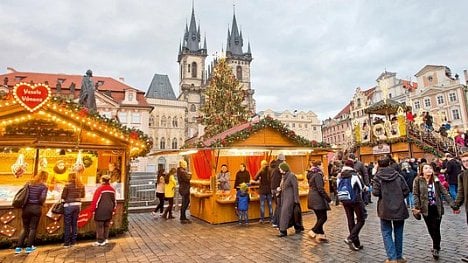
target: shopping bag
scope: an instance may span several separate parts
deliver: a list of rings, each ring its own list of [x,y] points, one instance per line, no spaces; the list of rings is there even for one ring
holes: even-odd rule
[[[26,204],[28,200],[29,192],[29,184],[25,184],[16,194],[12,202],[12,206],[16,208],[23,208]]]
[[[57,214],[63,214],[64,212],[64,204],[62,202],[58,202],[53,204],[51,209],[52,213]]]
[[[92,218],[93,214],[91,207],[92,208],[93,207],[89,206],[88,207],[80,211],[78,218],[77,224],[78,222],[78,227],[81,228],[85,226],[89,221]]]

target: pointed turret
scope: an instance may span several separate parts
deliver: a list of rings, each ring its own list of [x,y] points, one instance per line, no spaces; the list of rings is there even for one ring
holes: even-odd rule
[[[248,47],[247,54],[251,54],[251,51],[250,42],[248,42]]]
[[[198,51],[200,48],[200,39],[197,28],[194,11],[194,9],[192,6],[192,12],[189,26],[188,31],[187,44],[187,48],[191,51]]]
[[[227,48],[233,55],[241,55],[243,54],[242,47],[242,37],[240,33],[238,28],[235,14],[233,14],[233,19],[231,32],[228,31]]]
[[[206,36],[205,34],[204,39],[203,50],[205,50],[206,52],[207,49]]]
[[[207,54],[206,35],[204,40],[203,47],[201,41],[201,33],[200,22],[197,27],[195,15],[194,7],[192,4],[192,10],[189,24],[186,22],[185,30],[180,52],[179,51],[178,62],[180,62],[181,58],[184,54],[189,54],[206,56]]]

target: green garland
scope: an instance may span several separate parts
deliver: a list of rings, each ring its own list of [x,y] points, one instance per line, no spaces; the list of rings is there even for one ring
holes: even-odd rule
[[[305,138],[295,134],[295,132],[289,129],[280,121],[267,116],[256,123],[244,129],[233,134],[229,135],[222,139],[219,139],[209,145],[205,145],[201,140],[194,145],[185,145],[181,148],[189,148],[193,147],[200,148],[208,147],[215,148],[227,147],[238,141],[243,141],[247,139],[252,135],[265,128],[271,128],[280,132],[282,135],[301,146],[305,147],[322,148],[330,148],[330,144],[323,142],[318,142],[314,140],[309,140]]]
[[[383,143],[389,144],[393,144],[402,142],[413,143],[416,145],[425,152],[428,153],[432,154],[437,157],[439,157],[439,158],[443,156],[437,149],[431,146],[426,145],[418,140],[417,140],[410,138],[404,137],[400,137],[398,138],[393,138],[374,142],[356,143],[355,146],[368,146],[373,147]]]
[[[133,137],[140,140],[144,142],[146,146],[144,150],[139,153],[138,156],[144,156],[149,153],[153,145],[153,141],[151,137],[147,135],[140,130],[134,128],[130,128],[122,124],[118,121],[114,119],[110,119],[95,112],[88,112],[87,108],[84,107],[76,103],[69,99],[63,97],[55,96],[51,98],[51,102],[59,105],[65,108],[76,112],[81,115],[91,119],[94,121],[119,130],[124,134]]]

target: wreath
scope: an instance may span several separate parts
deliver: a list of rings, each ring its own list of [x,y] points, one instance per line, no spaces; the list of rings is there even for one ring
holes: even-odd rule
[[[84,156],[83,159],[83,163],[85,167],[86,168],[90,167],[93,163],[93,161],[91,157],[89,156]]]
[[[64,161],[62,160],[58,160],[53,169],[53,171],[57,174],[61,174],[65,173],[67,169]]]

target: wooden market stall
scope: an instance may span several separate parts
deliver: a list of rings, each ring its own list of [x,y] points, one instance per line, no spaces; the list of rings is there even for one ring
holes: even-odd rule
[[[233,189],[236,174],[239,169],[241,162],[245,164],[252,178],[255,176],[260,167],[261,160],[271,161],[277,159],[278,154],[283,153],[286,157],[286,161],[290,166],[293,173],[298,177],[301,206],[303,211],[307,210],[307,204],[308,184],[305,178],[309,159],[322,161],[324,168],[328,165],[327,155],[330,150],[326,144],[313,142],[294,134],[294,132],[288,129],[280,122],[268,117],[255,123],[247,123],[234,127],[203,142],[198,144],[198,152],[189,156],[190,169],[192,173],[191,188],[191,215],[213,224],[238,221],[234,207],[237,190]],[[249,219],[256,219],[260,218],[259,196],[257,192],[259,186],[252,183],[249,190],[251,199],[248,213]],[[218,190],[216,176],[219,172],[222,164],[226,164],[230,173],[231,191]],[[323,169],[327,177],[327,169]],[[264,216],[268,216],[268,208]]]
[[[353,123],[354,150],[359,156],[362,162],[366,163],[375,162],[383,155],[391,155],[396,161],[408,158],[425,158],[430,161],[432,158],[442,156],[443,152],[452,151],[452,145],[451,140],[436,133],[425,130],[423,118],[423,112],[420,110],[414,119],[411,112],[411,108],[402,103],[397,102],[390,99],[385,99],[368,107],[365,111],[368,115],[368,119],[363,123],[357,122]]]
[[[60,199],[61,193],[71,171],[81,171],[80,180],[85,186],[86,195],[83,201],[82,209],[88,206],[99,183],[100,175],[111,174],[111,182],[117,193],[117,210],[113,220],[112,231],[119,233],[127,230],[127,219],[126,202],[128,194],[128,170],[130,159],[147,153],[151,147],[151,140],[140,131],[127,129],[115,121],[90,112],[76,103],[61,97],[53,97],[48,86],[43,84],[33,84],[20,83],[0,100],[0,241],[4,243],[17,238],[21,229],[21,209],[13,208],[10,203],[17,191],[39,171],[48,171],[48,193],[46,203],[43,207],[37,238],[41,240],[48,240],[61,238],[63,231],[63,220],[60,214],[46,215],[51,205]],[[89,223],[79,230],[80,235],[94,234],[94,223]]]

